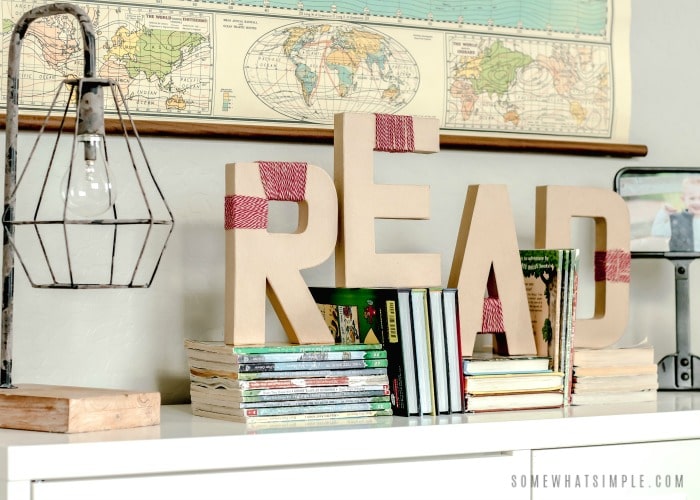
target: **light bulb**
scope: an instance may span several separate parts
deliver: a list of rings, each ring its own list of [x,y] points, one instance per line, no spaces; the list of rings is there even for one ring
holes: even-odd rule
[[[77,160],[68,168],[61,184],[62,195],[66,201],[68,210],[75,215],[86,217],[94,217],[104,213],[113,207],[116,197],[116,192],[113,185],[113,178],[108,163],[104,157],[102,145],[103,136],[92,134],[78,137],[80,142],[84,144],[84,161]]]

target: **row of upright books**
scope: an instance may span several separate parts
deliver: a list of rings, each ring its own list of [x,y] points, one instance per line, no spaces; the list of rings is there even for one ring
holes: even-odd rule
[[[337,343],[379,343],[387,353],[387,364],[393,414],[403,416],[460,413],[464,411],[463,378],[458,316],[457,290],[453,288],[353,288],[311,287],[310,291]]]

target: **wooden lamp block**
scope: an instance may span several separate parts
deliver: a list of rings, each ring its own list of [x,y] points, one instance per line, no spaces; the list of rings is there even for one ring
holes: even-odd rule
[[[459,311],[462,354],[467,357],[472,354],[477,334],[481,331],[484,306],[484,295],[493,268],[493,277],[503,311],[503,321],[509,354],[534,354],[536,350],[532,330],[526,291],[522,275],[522,269],[516,231],[506,187],[498,185],[469,186],[459,231],[448,286],[459,288]]]
[[[595,225],[595,250],[597,255],[611,255],[617,253],[629,259],[630,245],[630,228],[629,211],[623,199],[613,191],[604,189],[566,186],[538,186],[536,193],[536,213],[535,244],[536,248],[567,248],[571,246],[571,218],[576,217],[584,217],[593,218]],[[629,268],[621,279],[595,279],[595,305],[594,316],[589,319],[576,319],[575,348],[602,348],[612,345],[623,336],[628,322],[629,306]]]
[[[353,287],[373,286],[400,287],[423,286],[438,286],[441,282],[440,254],[380,254],[376,252],[375,219],[405,219],[424,220],[430,217],[429,186],[390,185],[374,183],[374,154],[377,144],[376,114],[343,113],[335,116],[334,175],[341,213],[338,244],[336,250],[336,286]],[[432,118],[412,118],[411,135],[413,142],[413,153],[431,153],[439,151],[439,121]]]
[[[303,190],[303,200],[299,201],[299,223],[295,233],[268,233],[267,228],[267,203],[269,198],[261,179],[260,163],[235,163],[226,166],[227,211],[231,199],[235,205],[237,197],[246,197],[255,203],[253,210],[232,206],[231,211],[236,211],[237,222],[227,223],[226,237],[225,312],[225,343],[230,345],[265,344],[265,316],[266,296],[268,297],[290,341],[296,343],[334,343],[333,339],[299,270],[319,265],[331,256],[336,242],[338,209],[335,189],[331,177],[320,167],[302,164],[305,169],[305,186]],[[264,223],[259,221],[260,216],[258,204],[265,207]]]
[[[158,425],[160,421],[160,392],[135,392],[106,389],[59,386],[24,384],[11,389],[0,389],[0,428],[40,431],[62,433],[75,433],[133,428]]]

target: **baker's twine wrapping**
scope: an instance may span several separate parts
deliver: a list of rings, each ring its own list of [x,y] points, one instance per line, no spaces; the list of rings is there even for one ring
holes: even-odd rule
[[[596,251],[594,257],[594,278],[596,282],[604,281],[611,282],[630,283],[631,253],[624,250],[615,249],[604,251]]]
[[[498,297],[488,297],[484,299],[483,309],[481,333],[505,333],[502,304]]]
[[[375,151],[390,152],[411,152],[415,151],[415,135],[413,125],[413,116],[382,114],[375,114],[376,135],[375,140]]]
[[[266,229],[268,225],[268,207],[269,201],[288,201],[299,202],[305,199],[307,171],[308,163],[294,162],[258,162],[261,179],[265,193],[265,198],[243,195],[225,195],[224,212],[224,222],[225,230],[240,228],[251,229]]]

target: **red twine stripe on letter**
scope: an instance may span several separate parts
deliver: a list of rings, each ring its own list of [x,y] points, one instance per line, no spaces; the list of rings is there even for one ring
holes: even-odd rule
[[[258,162],[259,166],[262,183],[268,200],[279,201],[291,201],[298,202],[304,200],[306,185],[307,167],[307,163],[297,162]]]
[[[263,198],[240,195],[227,195],[225,198],[225,230],[242,228],[251,229],[263,229],[267,228],[268,220],[268,201]]]
[[[629,251],[619,250],[596,251],[594,257],[594,278],[596,282],[603,281],[629,283],[630,281],[631,255]]]
[[[375,141],[375,151],[390,152],[411,152],[415,151],[413,120],[412,116],[393,115],[385,114],[375,114],[375,121],[376,128]]]
[[[503,317],[502,304],[499,298],[495,297],[486,297],[484,301],[482,317],[482,324],[481,333],[501,333],[505,332]]]

